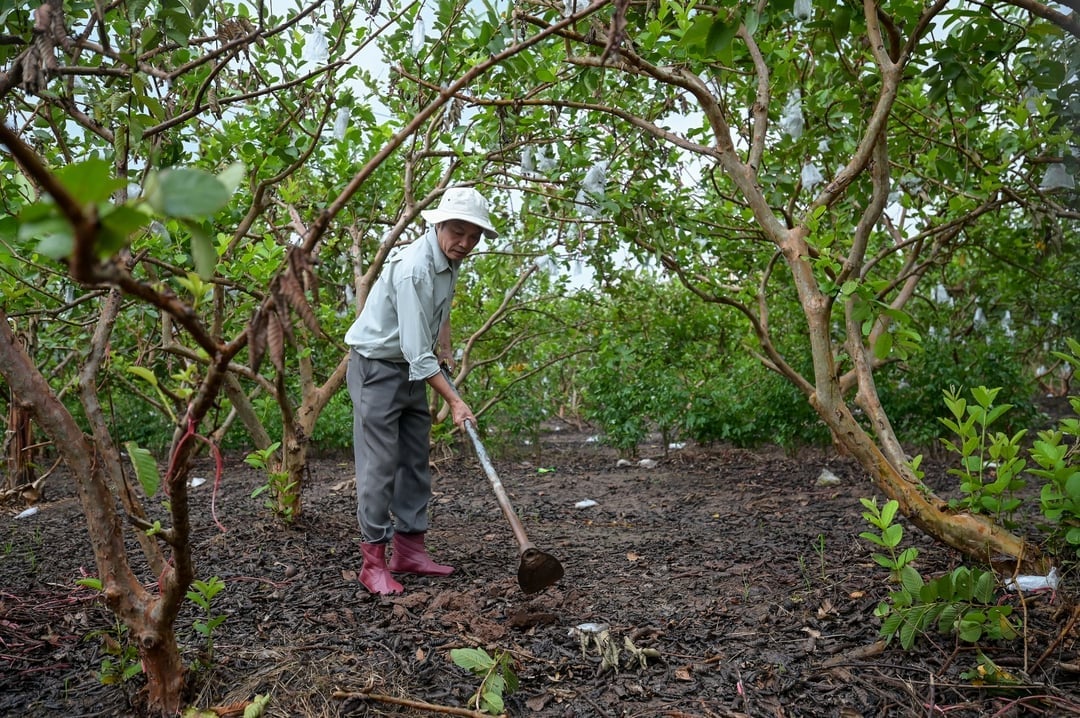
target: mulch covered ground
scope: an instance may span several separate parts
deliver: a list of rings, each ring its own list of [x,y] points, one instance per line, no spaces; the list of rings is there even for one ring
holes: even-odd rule
[[[263,694],[266,716],[429,716],[467,710],[481,679],[453,663],[451,649],[483,647],[492,656],[507,653],[521,685],[505,699],[508,716],[1080,716],[1080,639],[1073,605],[1076,576],[1055,596],[1000,594],[1026,618],[1024,638],[980,647],[1018,684],[984,687],[963,676],[977,667],[976,650],[940,634],[920,638],[913,650],[882,644],[873,608],[891,591],[884,571],[871,560],[872,547],[857,535],[866,529],[858,498],[877,494],[852,461],[817,452],[791,457],[771,450],[644,447],[640,457],[655,459],[656,466],[619,465],[614,453],[570,430],[550,433],[543,446],[495,465],[531,540],[557,557],[566,576],[554,587],[526,596],[517,584],[517,546],[486,478],[470,451],[436,462],[436,499],[428,542],[436,558],[459,569],[448,579],[403,577],[407,592],[398,598],[371,598],[358,583],[358,534],[354,518],[351,459],[324,458],[311,463],[303,518],[285,527],[249,494],[265,480],[237,457],[231,457],[216,500],[220,531],[210,516],[211,481],[195,490],[199,578],[221,577],[226,588],[213,600],[213,613],[227,618],[214,632],[208,664],[191,671],[191,705],[226,713]],[[49,479],[45,501],[33,517],[13,518],[24,506],[0,506],[0,715],[31,716],[140,716],[142,677],[103,686],[98,674],[124,650],[124,636],[90,590],[75,581],[95,571],[72,487],[59,475]],[[909,529],[904,544],[919,547],[919,568],[928,577],[959,565],[959,557]],[[206,664],[206,641],[191,625],[202,616],[187,604],[178,631],[188,665]],[[947,487],[944,467],[930,468],[928,484]],[[818,486],[824,468],[841,483]]]

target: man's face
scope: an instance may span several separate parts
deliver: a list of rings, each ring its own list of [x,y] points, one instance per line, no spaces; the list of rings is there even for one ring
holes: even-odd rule
[[[482,229],[478,226],[462,220],[449,220],[439,224],[436,230],[438,244],[443,253],[452,261],[459,261],[463,259],[476,247],[482,235]]]

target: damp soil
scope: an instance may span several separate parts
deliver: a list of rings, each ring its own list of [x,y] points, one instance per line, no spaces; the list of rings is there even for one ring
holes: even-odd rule
[[[922,636],[910,651],[881,641],[874,609],[893,589],[863,538],[860,498],[880,496],[855,462],[828,451],[743,450],[721,447],[648,445],[629,463],[573,426],[552,426],[539,444],[493,462],[533,544],[560,560],[566,574],[556,585],[527,596],[517,582],[518,547],[476,456],[465,447],[434,461],[435,493],[428,543],[435,558],[458,569],[449,578],[402,577],[403,596],[371,597],[357,581],[360,560],[351,459],[326,455],[310,462],[302,516],[290,526],[275,519],[252,493],[265,480],[238,456],[228,457],[216,490],[212,464],[202,461],[192,476],[209,480],[192,491],[198,576],[223,580],[225,587],[212,601],[212,613],[225,619],[213,632],[212,655],[192,622],[204,618],[189,601],[176,625],[189,675],[188,705],[236,716],[255,696],[269,696],[264,716],[434,716],[467,712],[481,680],[450,659],[454,648],[477,648],[509,658],[520,685],[504,699],[506,715],[547,717],[918,716],[1080,715],[1080,647],[1070,574],[1056,595],[1000,596],[1027,620],[1023,638],[1008,642],[982,641],[980,650],[1017,681],[1011,686],[978,685],[976,651],[948,636]],[[14,518],[25,506],[0,506],[0,716],[143,716],[144,680],[139,674],[116,686],[101,683],[102,665],[115,664],[127,641],[93,591],[76,582],[96,572],[73,487],[60,473],[50,478],[36,515]],[[930,577],[959,566],[962,557],[907,527],[904,545],[918,547],[920,572]],[[944,494],[952,483],[944,466],[927,464],[927,483]],[[818,485],[824,470],[839,482]]]

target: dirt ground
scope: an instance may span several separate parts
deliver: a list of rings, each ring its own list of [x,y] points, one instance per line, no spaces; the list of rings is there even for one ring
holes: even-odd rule
[[[642,448],[655,465],[625,464],[586,434],[562,427],[525,455],[494,463],[533,543],[561,560],[566,576],[545,591],[526,596],[517,584],[518,548],[476,457],[468,449],[435,462],[436,493],[428,542],[436,558],[458,567],[450,578],[403,577],[405,595],[381,599],[369,596],[355,579],[360,566],[351,460],[331,457],[312,461],[302,518],[285,527],[249,494],[265,480],[236,457],[230,457],[215,501],[220,530],[211,518],[212,480],[193,490],[199,578],[219,577],[226,584],[211,606],[225,621],[215,630],[209,665],[191,670],[189,704],[226,715],[259,695],[269,696],[265,716],[425,716],[464,713],[481,680],[450,660],[451,649],[473,647],[510,656],[521,685],[505,699],[507,715],[544,717],[943,716],[1080,715],[1080,645],[1073,600],[1076,576],[1056,596],[1001,594],[1027,621],[1023,639],[1006,643],[982,642],[983,652],[1018,679],[1013,687],[978,686],[962,675],[977,666],[975,650],[944,635],[926,636],[910,652],[879,642],[874,608],[890,592],[886,572],[873,563],[858,498],[878,495],[856,464],[827,452],[785,453],[716,447]],[[0,506],[0,715],[21,716],[140,716],[143,680],[139,674],[121,685],[103,685],[98,674],[125,640],[93,592],[75,581],[96,571],[72,487],[56,475],[36,515],[15,519],[24,506]],[[959,556],[909,529],[904,544],[919,547],[919,570],[928,577],[959,565]],[[192,628],[197,606],[187,603],[177,628],[188,666],[205,661],[206,640]],[[951,484],[943,466],[929,466],[927,482],[939,491]],[[823,469],[840,479],[836,485],[818,486]],[[208,463],[193,475],[213,478]]]

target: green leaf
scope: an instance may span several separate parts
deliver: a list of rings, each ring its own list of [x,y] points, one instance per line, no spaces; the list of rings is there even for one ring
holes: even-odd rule
[[[893,347],[893,336],[888,332],[883,332],[874,343],[873,349],[875,357],[880,360],[887,358]]]
[[[67,257],[72,253],[74,246],[74,238],[71,226],[66,220],[60,217],[54,217],[46,220],[20,225],[18,234],[19,240],[32,239],[37,239],[36,251],[43,255],[55,260],[61,260]]]
[[[494,661],[490,655],[482,649],[470,648],[463,648],[459,649],[452,649],[450,653],[451,659],[455,664],[472,672],[482,675],[486,673],[490,668],[494,666]]]
[[[903,533],[903,527],[899,524],[891,524],[882,531],[882,538],[886,547],[896,547],[902,539]]]
[[[961,619],[958,625],[957,633],[961,640],[971,643],[977,643],[982,636],[983,628],[981,622],[970,621],[965,618]]]
[[[113,192],[125,186],[126,181],[112,177],[112,164],[102,159],[90,159],[85,161],[71,164],[57,170],[56,176],[72,196],[79,202],[83,204],[90,204],[109,199]]]
[[[101,579],[94,577],[89,577],[85,578],[79,579],[76,582],[77,585],[92,589],[98,591],[102,591],[103,585]]]
[[[895,568],[895,562],[890,558],[879,553],[873,553],[872,558],[876,563],[884,568],[892,569]]]
[[[913,562],[918,557],[918,549],[914,547],[909,547],[905,549],[897,556],[896,563],[898,567],[902,567]]]
[[[890,640],[895,635],[903,621],[903,616],[897,612],[893,612],[883,622],[880,632],[880,634]]]
[[[860,537],[877,545],[882,546],[886,546],[884,542],[878,535],[868,531],[864,531],[859,534]]]
[[[230,195],[234,193],[246,176],[246,167],[244,163],[240,162],[235,162],[220,173],[217,177],[218,180]]]
[[[504,713],[505,706],[502,695],[494,691],[485,691],[482,697],[482,701],[485,712],[495,715],[500,715]]]
[[[158,388],[159,384],[156,375],[150,369],[139,366],[131,366],[127,368],[128,372],[137,376],[142,379],[156,389]]]
[[[717,56],[730,45],[736,34],[738,29],[736,24],[728,23],[722,17],[717,16],[709,27],[705,42],[705,52],[707,56],[711,58]]]
[[[130,441],[124,444],[126,450],[140,484],[148,498],[155,496],[160,486],[160,477],[156,463],[149,451],[138,446],[136,442]]]
[[[918,632],[917,627],[913,621],[909,620],[905,620],[903,624],[900,628],[900,639],[901,645],[905,650],[911,648],[914,642]]]
[[[270,701],[270,695],[257,694],[251,703],[244,708],[243,718],[260,718],[264,713],[266,708]]]
[[[211,237],[198,223],[185,220],[184,224],[190,234],[191,252],[196,273],[202,280],[207,281],[213,277],[216,269],[218,256]]]
[[[904,566],[900,572],[901,583],[908,592],[914,595],[919,595],[924,585],[924,582],[920,574],[912,566]]]
[[[760,22],[760,14],[755,8],[751,7],[746,13],[744,20],[744,24],[748,35],[753,36],[757,30]]]
[[[994,598],[996,583],[992,573],[985,571],[979,571],[975,583],[974,598],[984,604],[988,605],[994,602]]]
[[[960,608],[955,604],[948,604],[942,610],[938,620],[938,630],[943,634],[948,634],[953,632],[957,620],[960,614]]]
[[[708,39],[708,37],[713,25],[709,17],[703,14],[698,14],[693,20],[690,25],[685,31],[682,38],[682,44],[687,47],[704,47]]]
[[[193,168],[171,168],[151,175],[146,181],[145,199],[155,211],[168,216],[188,218],[200,218],[212,215],[225,206],[231,197],[232,190],[213,175]]]
[[[150,218],[144,213],[132,207],[125,205],[116,206],[112,205],[104,205],[99,211],[103,230],[98,236],[98,255],[103,258],[112,256],[127,245],[132,234],[145,226]]]

